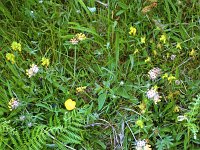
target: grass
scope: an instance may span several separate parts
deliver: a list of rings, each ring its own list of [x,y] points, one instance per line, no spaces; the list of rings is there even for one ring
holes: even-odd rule
[[[1,149],[113,149],[143,149],[147,150],[151,148],[160,150],[167,149],[177,150],[198,149],[200,142],[199,125],[200,100],[199,89],[200,83],[199,72],[200,68],[199,64],[200,18],[200,0],[191,0],[175,1],[171,0],[163,1],[150,0],[142,1],[138,0],[131,3],[127,0],[99,1],[95,0],[87,1],[80,0],[74,1],[56,0],[46,1],[26,0],[28,1],[5,0],[0,3],[0,54],[1,58],[0,97],[0,112],[1,120],[0,131]],[[83,33],[87,38],[74,46],[70,41],[78,33]],[[32,64],[37,64],[39,71],[29,78],[26,73]],[[68,98],[76,102],[76,107],[70,106],[73,110],[67,110],[64,103]],[[21,52],[10,47],[14,40],[21,44]],[[158,101],[148,93],[151,88],[160,96]],[[157,73],[154,81],[151,74],[153,68],[160,68],[161,72]],[[14,54],[15,63],[11,62],[6,56],[9,53]],[[42,57],[49,59],[50,64],[42,65]],[[19,103],[16,107],[10,102],[12,98]],[[136,34],[128,34],[133,26],[136,30]],[[77,92],[77,87],[86,87],[82,92]],[[146,13],[141,13],[145,9],[150,11]],[[146,146],[139,146],[141,141]],[[140,41],[145,37],[145,42]],[[10,111],[8,106],[12,107]]]

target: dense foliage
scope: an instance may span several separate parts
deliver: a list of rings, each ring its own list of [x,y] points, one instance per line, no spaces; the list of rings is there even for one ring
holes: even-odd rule
[[[0,149],[23,150],[69,149],[88,150],[92,149],[99,150],[103,149],[146,150],[156,149],[161,150],[167,149],[194,150],[200,148],[200,135],[199,131],[200,123],[200,65],[199,61],[200,39],[200,0],[167,0],[163,1],[151,0],[137,0],[133,1],[125,0],[68,0],[0,0],[0,55],[1,59],[0,68]]]

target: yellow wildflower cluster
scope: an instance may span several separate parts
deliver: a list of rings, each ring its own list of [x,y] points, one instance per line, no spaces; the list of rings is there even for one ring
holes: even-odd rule
[[[82,86],[84,87],[80,87],[76,88],[76,93],[80,93],[84,92],[87,87],[88,86]]]
[[[168,96],[167,94],[167,99],[171,100],[172,98],[173,100],[174,96],[173,92],[169,92]]]
[[[162,77],[164,80],[166,78],[169,82],[170,83],[175,80],[176,80],[176,76],[175,78],[172,74],[168,75],[166,72]]]
[[[71,99],[67,99],[64,104],[67,110],[71,110],[75,109],[76,103],[76,102]]]
[[[141,128],[145,127],[144,126],[144,124],[142,120],[137,120],[136,123],[136,125],[140,127]]]
[[[48,67],[50,63],[49,59],[48,59],[44,57],[43,57],[41,61],[42,62],[42,66],[44,66]]]
[[[10,53],[7,53],[6,55],[6,59],[12,63],[13,65],[15,62],[15,55]]]
[[[162,36],[161,34],[160,41],[163,42],[165,45],[167,38],[165,34],[164,33]]]
[[[82,41],[86,39],[86,38],[85,34],[81,33],[79,33],[74,36],[76,37],[73,37],[70,41],[70,43],[74,45],[78,44],[79,41]]]
[[[141,113],[145,113],[146,108],[146,104],[143,102],[141,103],[139,103],[141,104],[137,106],[140,108],[141,112]]]
[[[136,28],[131,26],[130,29],[129,34],[135,36],[137,31],[137,29]]]
[[[81,33],[78,33],[78,35],[77,33],[75,37],[80,41],[87,39],[86,38],[85,34]]]
[[[16,42],[17,41],[13,41],[11,45],[11,48],[14,50],[21,52],[21,44]]]
[[[197,53],[196,52],[194,49],[192,49],[189,54],[189,56],[194,57],[195,57]]]

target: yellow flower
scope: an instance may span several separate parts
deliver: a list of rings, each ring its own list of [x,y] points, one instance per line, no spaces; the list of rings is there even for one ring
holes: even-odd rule
[[[178,106],[175,106],[174,111],[175,112],[179,112],[180,110]]]
[[[76,34],[76,38],[80,41],[87,39],[86,38],[85,34],[81,33],[77,33],[79,34]]]
[[[139,50],[137,49],[135,49],[134,54],[139,53]]]
[[[193,49],[192,49],[189,54],[189,56],[195,57],[194,56],[196,55],[196,51]]]
[[[146,37],[141,37],[141,43],[145,44]]]
[[[173,80],[177,79],[173,76],[174,75],[169,74],[171,75],[167,78],[170,84]]]
[[[10,60],[13,65],[15,62],[15,55],[10,53],[8,53],[6,54],[6,58],[9,62]]]
[[[72,99],[67,99],[64,104],[67,110],[71,110],[75,109],[76,103],[75,101],[72,101]]]
[[[76,93],[80,93],[85,91],[84,90],[88,87],[86,86],[82,87],[80,87],[76,88]]]
[[[156,85],[154,86],[152,87],[157,91],[159,87]]]
[[[154,56],[156,56],[157,55],[157,51],[155,50],[152,51]]]
[[[162,76],[163,80],[164,78],[168,78],[168,74],[166,73]]]
[[[49,59],[48,59],[44,57],[43,57],[41,61],[42,61],[42,66],[44,66],[48,67],[50,63]]]
[[[137,120],[136,122],[136,126],[137,125],[141,128],[145,127],[144,126],[143,121],[141,120]]]
[[[19,101],[15,98],[13,98],[9,101],[8,106],[9,110],[12,111],[12,110],[17,108],[19,105]]]
[[[167,99],[168,99],[172,100],[174,96],[175,95],[171,92],[170,91],[167,97]]]
[[[146,108],[146,106],[144,102],[142,102],[141,104],[140,102],[140,105],[137,106],[142,110]]]
[[[130,30],[129,34],[135,36],[137,29],[131,26],[130,29]]]
[[[141,104],[137,106],[140,108],[141,112],[141,113],[145,113],[146,105],[143,101],[142,103],[139,103]]]
[[[166,39],[167,39],[166,35],[162,34],[164,35],[161,35],[160,40],[162,42],[165,44],[166,43]]]
[[[152,145],[146,144],[144,148],[144,150],[152,150],[151,146]]]
[[[145,61],[145,63],[152,61],[151,60],[151,58],[149,56]]]
[[[11,47],[13,50],[17,50],[21,52],[21,44],[16,42],[15,40],[13,43],[12,41]]]
[[[167,53],[167,58],[169,58],[170,57],[170,53]]]
[[[158,42],[157,47],[158,49],[162,49],[162,45],[159,43]]]
[[[178,90],[173,93],[175,95],[180,95],[180,90],[179,92]]]
[[[178,49],[182,49],[181,44],[179,43],[177,43],[176,48]]]

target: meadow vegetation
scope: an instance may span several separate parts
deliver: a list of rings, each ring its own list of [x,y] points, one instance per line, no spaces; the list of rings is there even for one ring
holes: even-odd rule
[[[113,150],[129,150],[133,149],[140,150],[198,150],[200,146],[200,135],[199,131],[200,123],[200,65],[199,61],[200,39],[200,0],[166,0],[162,1],[154,0],[101,0],[0,0],[0,59],[0,150],[59,150],[67,149],[72,150]]]

